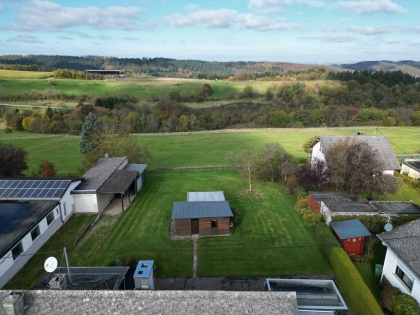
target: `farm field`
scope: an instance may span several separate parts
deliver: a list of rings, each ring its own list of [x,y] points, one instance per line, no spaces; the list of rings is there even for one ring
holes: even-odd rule
[[[20,71],[6,70],[0,69],[0,78],[3,79],[43,79],[51,77],[54,75],[53,72],[48,72],[28,71]]]
[[[312,226],[304,223],[293,208],[294,198],[284,193],[277,184],[265,183],[258,183],[252,193],[247,192],[247,182],[235,171],[224,171],[156,171],[147,173],[147,183],[117,223],[112,223],[110,217],[103,216],[97,224],[98,228],[85,238],[76,246],[72,245],[80,230],[75,227],[88,220],[76,216],[63,226],[47,246],[43,247],[39,252],[47,250],[60,250],[64,246],[69,247],[69,259],[72,266],[92,265],[90,266],[113,265],[116,259],[122,259],[128,262],[137,259],[153,259],[158,267],[155,277],[190,277],[192,273],[192,244],[191,240],[179,241],[170,241],[169,236],[172,207],[173,201],[185,201],[187,191],[202,191],[223,190],[231,206],[240,209],[244,221],[235,229],[231,237],[202,238],[199,242],[198,276],[275,276],[301,274],[329,274],[333,271],[313,240]],[[37,277],[42,277],[42,266],[39,262],[51,254],[44,254],[35,256],[6,287],[11,288],[30,287],[28,273]],[[66,233],[74,231],[65,238]],[[60,261],[62,255],[56,254]]]
[[[139,142],[147,146],[154,160],[148,162],[148,169],[171,169],[189,167],[216,166],[227,166],[225,155],[229,151],[239,152],[246,149],[258,150],[267,143],[278,142],[293,156],[301,158],[310,156],[303,150],[302,145],[306,139],[319,134],[340,135],[351,135],[352,131],[357,130],[363,131],[365,135],[374,135],[374,128],[322,128],[300,129],[270,129],[228,130],[188,133],[156,134],[146,134],[136,135]],[[73,136],[62,136],[52,137],[17,132],[7,136],[0,129],[0,141],[13,144],[16,146],[25,148],[29,154],[29,171],[36,167],[42,162],[46,160],[53,162],[58,170],[58,176],[68,176],[69,171],[74,175],[81,164],[82,157],[78,150],[79,137]],[[388,136],[392,143],[395,154],[400,155],[407,153],[413,153],[420,148],[418,140],[420,136],[420,129],[416,127],[395,127],[393,128],[379,128],[378,136],[382,133]],[[37,138],[29,138],[33,136]]]
[[[283,81],[252,81],[204,80],[148,77],[135,78],[83,81],[85,80],[74,80],[54,79],[53,82],[56,83],[55,89],[61,91],[66,94],[78,96],[83,95],[111,96],[126,95],[130,95],[142,100],[146,100],[150,98],[154,95],[161,97],[165,97],[173,90],[177,90],[182,94],[192,95],[196,89],[200,89],[206,83],[212,87],[213,91],[213,98],[220,99],[224,99],[228,92],[238,93],[243,91],[243,88],[247,85],[251,85],[253,89],[261,93],[265,92],[266,88],[274,84],[282,85]],[[7,95],[17,95],[25,93],[29,93],[33,90],[40,92],[52,88],[48,85],[50,80],[37,80],[4,80],[0,81],[0,90],[7,91]],[[302,83],[317,83],[321,84],[326,81],[299,81]],[[188,102],[187,105],[192,105]]]

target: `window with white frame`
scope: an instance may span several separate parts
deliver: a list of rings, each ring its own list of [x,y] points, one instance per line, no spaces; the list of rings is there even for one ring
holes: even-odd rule
[[[31,237],[32,241],[35,241],[36,237],[37,239],[40,234],[40,229],[38,224],[31,232]]]
[[[412,290],[413,286],[413,279],[412,279],[398,266],[397,265],[395,272],[395,273],[400,280],[405,284],[410,291]]]
[[[23,249],[22,242],[19,242],[12,250],[12,254],[13,260],[15,260],[23,253]]]
[[[48,214],[47,218],[46,216],[47,224],[49,225],[53,222],[55,218],[54,217],[54,212],[53,211],[49,213],[51,214]]]

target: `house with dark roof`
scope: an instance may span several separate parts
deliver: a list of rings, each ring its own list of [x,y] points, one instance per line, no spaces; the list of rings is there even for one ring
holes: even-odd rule
[[[405,174],[408,174],[406,175],[415,179],[420,179],[420,159],[405,159],[402,164],[402,167],[401,172]]]
[[[194,235],[206,236],[217,235],[230,235],[232,212],[229,203],[225,200],[223,192],[187,192],[187,202],[174,202],[173,205],[172,215],[173,237],[188,237]]]
[[[351,254],[355,254],[360,255],[363,253],[365,240],[366,236],[371,236],[371,234],[361,222],[357,219],[351,219],[353,220],[348,220],[333,222],[330,225],[334,232],[334,235],[341,245],[346,253]]]
[[[70,191],[75,188],[81,183],[80,179],[54,179],[36,178],[34,179],[24,178],[0,179],[0,288],[4,286],[25,264],[37,251],[72,215],[72,211]]]
[[[131,195],[137,194],[145,183],[146,179],[145,172],[147,165],[143,164],[128,164],[127,157],[116,157],[112,158],[102,158],[82,176],[82,184],[71,192],[73,199],[73,207],[75,213],[99,213],[103,212],[113,199],[118,196],[123,203],[123,198],[126,194]],[[124,210],[124,205],[121,206]]]
[[[311,161],[318,160],[326,161],[326,156],[333,145],[340,141],[349,141],[350,144],[358,142],[363,142],[369,145],[373,150],[377,152],[378,156],[384,167],[384,174],[393,175],[394,170],[401,170],[400,164],[393,151],[391,144],[386,136],[366,136],[362,135],[352,136],[331,136],[321,135],[308,146],[312,149],[312,154]]]
[[[402,292],[413,296],[420,304],[420,219],[419,219],[397,227],[390,231],[381,233],[377,236],[387,248],[381,279],[385,276],[393,286],[399,288]]]

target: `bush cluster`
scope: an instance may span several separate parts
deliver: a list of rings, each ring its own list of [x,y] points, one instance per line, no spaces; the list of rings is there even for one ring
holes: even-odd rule
[[[416,300],[411,296],[407,294],[402,293],[398,293],[394,298],[393,305],[393,311],[394,315],[418,315],[419,313],[419,306]]]

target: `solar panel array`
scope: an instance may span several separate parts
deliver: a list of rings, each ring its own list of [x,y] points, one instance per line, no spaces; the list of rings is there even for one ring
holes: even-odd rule
[[[56,198],[60,198],[70,184],[71,180],[0,180],[0,199],[27,199],[50,198],[54,199]]]

